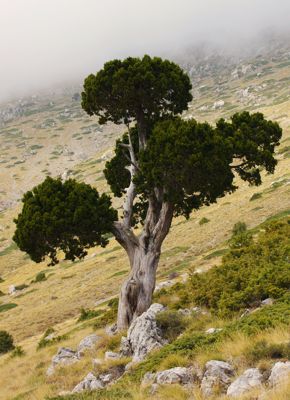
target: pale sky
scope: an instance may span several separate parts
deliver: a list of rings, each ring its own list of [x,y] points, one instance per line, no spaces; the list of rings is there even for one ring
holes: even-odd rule
[[[87,74],[95,72],[109,59],[131,56],[141,56],[145,53],[152,55],[162,55],[175,52],[201,41],[218,40],[223,46],[239,44],[239,40],[248,39],[258,34],[272,29],[282,31],[290,28],[290,0],[73,0],[0,0],[0,101],[59,83],[74,80],[82,81]]]

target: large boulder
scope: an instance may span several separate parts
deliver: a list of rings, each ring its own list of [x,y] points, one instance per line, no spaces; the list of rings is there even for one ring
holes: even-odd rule
[[[207,362],[205,368],[205,372],[201,384],[201,389],[204,396],[210,396],[214,395],[216,391],[225,392],[228,386],[230,385],[232,376],[234,375],[234,371],[233,367],[229,364],[225,362],[216,360],[212,360]]]
[[[96,344],[101,338],[102,337],[95,335],[97,334],[92,334],[87,336],[83,339],[82,339],[78,346],[78,349],[77,349],[79,356],[83,355],[83,354],[86,350],[94,348]]]
[[[156,314],[164,310],[166,308],[162,305],[157,303],[151,305],[149,309],[133,321],[128,331],[127,336],[122,338],[121,343],[121,355],[126,356],[133,356],[132,362],[137,362],[143,360],[148,353],[155,349],[161,348],[161,347],[168,342],[162,338],[160,329],[158,327],[156,321]]]
[[[271,373],[268,381],[271,386],[274,386],[282,382],[287,379],[288,376],[290,376],[290,361],[285,361],[287,362],[279,362],[275,363],[271,370]]]
[[[244,372],[244,373],[231,383],[227,390],[227,395],[230,396],[234,397],[238,397],[251,389],[262,385],[262,383],[263,377],[258,368],[252,368],[245,371]]]
[[[72,364],[80,360],[79,353],[68,348],[60,348],[57,353],[52,359],[51,365],[50,366],[47,371],[47,375],[49,376],[53,374],[56,366],[60,365],[63,366]]]
[[[105,384],[92,373],[89,373],[80,383],[76,385],[72,391],[72,393],[79,393],[85,390],[87,390],[89,391],[104,388]]]

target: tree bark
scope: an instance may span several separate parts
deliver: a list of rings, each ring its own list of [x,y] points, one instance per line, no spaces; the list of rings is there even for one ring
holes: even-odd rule
[[[117,239],[127,252],[130,263],[131,269],[129,276],[123,284],[120,290],[117,324],[119,330],[123,330],[129,327],[132,321],[149,308],[152,302],[152,296],[155,288],[156,278],[156,273],[159,261],[162,243],[169,231],[171,225],[173,214],[173,205],[166,202],[161,204],[155,201],[150,201],[143,229],[139,237],[135,236],[130,229],[124,229],[124,225],[120,224],[119,230],[119,237],[115,235]],[[120,232],[120,226],[124,230]]]
[[[142,247],[137,247],[135,251],[133,258],[130,263],[131,265],[131,271],[128,278],[126,279],[121,288],[119,299],[118,315],[117,322],[118,330],[123,330],[128,328],[128,327],[135,318],[140,315],[150,307],[155,286],[156,272],[160,256],[160,252],[153,249],[151,249],[146,252]]]

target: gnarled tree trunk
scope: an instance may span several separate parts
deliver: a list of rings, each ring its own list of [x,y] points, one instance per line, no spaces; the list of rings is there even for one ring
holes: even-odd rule
[[[119,298],[119,304],[117,324],[119,330],[126,329],[135,318],[140,315],[150,307],[155,286],[156,274],[160,253],[153,248],[146,251],[140,246],[135,249],[135,250],[131,264],[132,267],[129,276],[122,285]]]

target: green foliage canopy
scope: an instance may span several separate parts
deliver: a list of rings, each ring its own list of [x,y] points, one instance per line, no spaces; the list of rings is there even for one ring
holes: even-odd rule
[[[51,259],[51,265],[57,263],[57,251],[62,250],[65,255],[65,259],[72,260],[84,257],[87,253],[85,249],[98,245],[105,246],[108,241],[105,236],[111,229],[113,221],[117,220],[117,213],[111,206],[111,199],[103,193],[100,197],[97,190],[86,184],[70,179],[63,183],[60,179],[54,179],[47,177],[44,182],[25,194],[23,198],[23,209],[15,221],[17,227],[13,239],[21,250],[27,252],[33,261],[40,262],[48,255]]]
[[[191,85],[189,77],[179,66],[172,62],[156,57],[145,55],[142,59],[130,57],[124,60],[115,60],[105,63],[104,67],[95,75],[91,74],[86,78],[82,95],[82,108],[90,115],[97,115],[101,124],[111,121],[117,124],[137,121],[143,118],[148,121],[154,121],[171,115],[175,115],[180,113],[187,108],[187,104],[192,98],[190,93]]]

